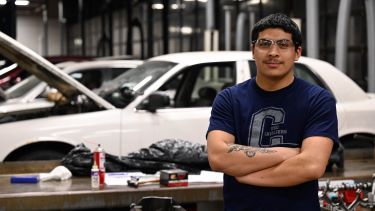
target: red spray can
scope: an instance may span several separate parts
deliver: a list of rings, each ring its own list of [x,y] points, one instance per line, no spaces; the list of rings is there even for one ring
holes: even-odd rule
[[[105,176],[105,153],[102,147],[101,147],[99,143],[95,150],[93,154],[93,158],[95,161],[98,167],[99,171],[99,182],[100,186],[104,186]]]

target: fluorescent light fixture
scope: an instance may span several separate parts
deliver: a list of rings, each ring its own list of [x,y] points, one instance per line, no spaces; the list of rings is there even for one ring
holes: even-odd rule
[[[252,0],[248,2],[247,1],[247,5],[256,5],[260,3],[261,1],[262,3],[263,4],[267,4],[268,2],[268,0],[261,0],[263,1],[259,0]]]
[[[25,6],[29,5],[29,1],[27,0],[16,0],[15,3],[15,5],[20,6]],[[5,5],[7,2],[7,0],[0,0],[0,5]]]
[[[185,35],[189,35],[193,33],[193,29],[192,27],[184,26],[183,27],[179,28],[181,27],[169,27],[169,31],[173,33],[180,33],[180,32]]]
[[[155,3],[157,4],[152,4],[152,9],[158,10],[162,10],[164,7],[164,5],[159,3]]]
[[[194,2],[196,0],[183,0],[186,2]],[[198,0],[198,2],[202,2],[206,3],[208,1],[206,0]]]
[[[164,9],[164,5],[160,3],[154,3],[156,4],[152,4],[152,9],[156,10],[160,10]],[[170,6],[172,10],[181,9],[179,8],[184,8],[184,5],[179,6],[178,4],[171,4]]]
[[[25,6],[29,5],[29,1],[27,0],[16,0],[15,3],[15,5],[20,6]]]
[[[193,30],[191,27],[182,27],[181,29],[181,33],[186,35],[191,34],[192,34]]]
[[[75,38],[73,41],[74,45],[77,46],[82,46],[83,42],[81,38]]]
[[[180,7],[176,4],[171,4],[171,9],[178,9]]]

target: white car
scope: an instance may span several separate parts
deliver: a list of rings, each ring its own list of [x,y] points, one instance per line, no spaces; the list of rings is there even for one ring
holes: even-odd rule
[[[32,69],[33,73],[53,86],[70,99],[71,104],[69,108],[60,109],[57,103],[55,109],[59,111],[53,116],[19,121],[15,116],[15,121],[0,124],[1,143],[0,156],[1,161],[40,159],[59,159],[77,144],[82,143],[92,149],[98,144],[102,145],[106,152],[115,155],[125,155],[160,140],[170,138],[186,140],[197,143],[206,144],[205,135],[208,125],[212,102],[216,94],[226,87],[246,80],[254,76],[256,72],[251,52],[194,52],[165,55],[152,58],[136,68],[129,70],[105,86],[94,93],[78,82],[70,78],[38,56],[24,51],[24,47],[0,34],[0,52],[9,55],[19,50],[17,58],[28,60],[24,65],[28,65],[32,62],[38,62],[37,69]],[[337,109],[339,121],[339,135],[344,143],[348,142],[357,137],[373,138],[375,134],[375,125],[371,123],[375,116],[375,100],[368,95],[349,78],[329,63],[314,59],[302,57],[296,64],[295,74],[299,77],[324,87],[333,93],[337,101]],[[7,46],[19,46],[15,51]],[[51,81],[46,75],[53,78]]]
[[[54,90],[35,76],[33,75],[10,87],[4,92],[3,101],[0,101],[0,118],[3,117],[27,112],[29,115],[24,117],[24,119],[33,118],[44,116],[48,116],[55,104],[54,102],[46,101],[47,94],[54,91]],[[58,67],[91,90],[99,88],[119,75],[132,68],[136,67],[143,62],[139,60],[107,60],[103,61],[71,62],[65,62],[55,65]]]

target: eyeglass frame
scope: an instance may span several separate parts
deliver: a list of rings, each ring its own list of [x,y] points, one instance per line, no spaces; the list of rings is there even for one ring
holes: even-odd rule
[[[271,41],[271,45],[267,48],[263,48],[259,47],[259,44],[258,47],[262,50],[266,50],[270,49],[272,45],[276,45],[279,49],[285,50],[289,48],[289,47],[293,47],[294,45],[295,49],[296,50],[297,50],[298,42],[294,42],[293,40],[286,39],[282,39],[278,40],[268,39],[263,38],[261,39],[257,39],[252,41],[251,43],[255,46],[258,46],[255,44],[257,44],[259,40]],[[281,41],[287,41],[291,43],[293,45],[291,45],[286,48],[280,47],[281,46],[277,43]]]

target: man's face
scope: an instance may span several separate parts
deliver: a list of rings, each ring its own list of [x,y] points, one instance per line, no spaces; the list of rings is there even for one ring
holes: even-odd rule
[[[301,55],[301,46],[295,50],[295,47],[292,41],[292,35],[278,28],[269,28],[259,33],[258,42],[252,45],[253,56],[255,60],[257,68],[257,77],[261,77],[268,80],[281,80],[293,76],[293,71],[294,61],[298,60]]]

